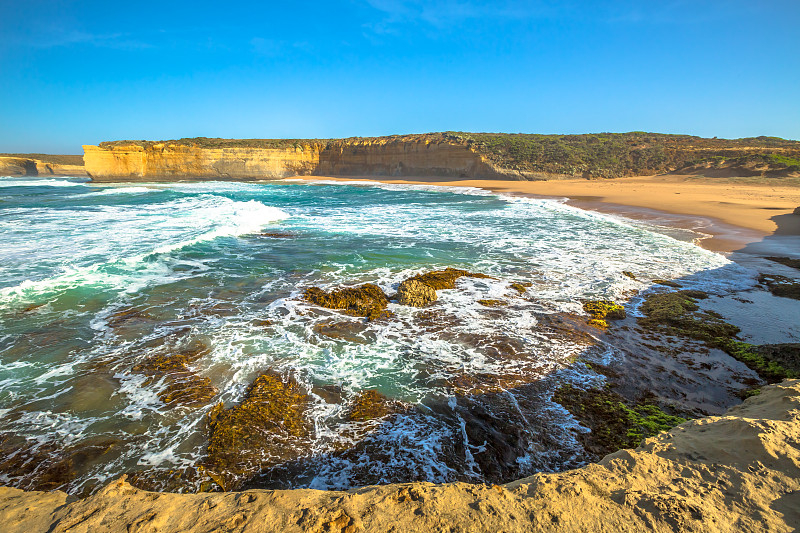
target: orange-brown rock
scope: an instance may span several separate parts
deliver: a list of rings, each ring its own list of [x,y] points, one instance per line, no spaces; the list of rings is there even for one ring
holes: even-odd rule
[[[48,156],[44,154],[29,154],[25,156],[0,156],[0,176],[86,176],[81,156]]]

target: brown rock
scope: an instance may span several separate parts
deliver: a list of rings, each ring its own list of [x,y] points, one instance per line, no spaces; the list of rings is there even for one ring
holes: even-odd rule
[[[402,305],[407,305],[417,307],[423,307],[437,300],[437,294],[435,289],[420,281],[412,278],[404,281],[398,286],[397,296],[398,302]]]
[[[242,402],[225,410],[221,402],[208,414],[209,436],[208,455],[204,463],[209,475],[216,474],[215,481],[225,490],[231,490],[265,468],[301,457],[310,452],[312,424],[306,415],[310,398],[294,379],[284,380],[279,374],[270,371],[258,376],[250,386]]]
[[[387,309],[389,301],[385,294],[377,285],[368,283],[355,287],[350,287],[327,292],[317,287],[311,287],[305,290],[303,298],[314,304],[325,308],[343,310],[348,314],[365,317],[372,320],[392,316]]]

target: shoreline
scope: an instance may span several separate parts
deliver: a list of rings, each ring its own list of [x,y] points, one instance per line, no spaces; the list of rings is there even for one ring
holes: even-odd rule
[[[792,215],[794,208],[800,205],[800,188],[782,185],[742,184],[727,180],[715,181],[690,179],[686,176],[664,175],[598,180],[584,180],[518,181],[433,178],[410,178],[394,179],[383,176],[336,177],[320,176],[301,176],[288,179],[307,181],[374,182],[389,184],[425,185],[451,187],[472,187],[499,193],[538,198],[566,199],[566,203],[579,208],[704,234],[709,237],[699,237],[697,244],[708,250],[723,253],[742,251],[750,244],[783,237],[800,239],[800,216]],[[780,255],[786,253],[773,250],[776,246],[765,246],[762,253]],[[785,248],[782,243],[776,243],[777,248]]]

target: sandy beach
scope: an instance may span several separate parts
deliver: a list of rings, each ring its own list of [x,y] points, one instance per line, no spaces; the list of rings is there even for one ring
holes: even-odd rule
[[[727,179],[703,179],[677,175],[663,175],[597,180],[506,181],[496,180],[444,180],[433,178],[394,179],[385,177],[307,177],[306,180],[367,181],[379,181],[385,183],[473,187],[506,193],[550,197],[568,198],[571,205],[602,212],[618,214],[631,218],[638,218],[701,231],[712,236],[699,243],[705,248],[716,251],[731,252],[771,235],[786,236],[800,236],[800,216],[792,215],[793,210],[800,205],[800,188],[783,185],[740,183]],[[665,219],[664,214],[676,215]]]

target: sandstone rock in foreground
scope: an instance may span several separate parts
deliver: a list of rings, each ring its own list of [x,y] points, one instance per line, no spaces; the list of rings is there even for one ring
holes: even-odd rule
[[[30,492],[0,487],[0,522],[8,533],[119,531],[201,532],[222,531],[262,532],[273,531],[400,532],[437,531],[736,531],[794,531],[800,523],[800,380],[787,381],[767,388],[722,416],[693,420],[648,440],[636,450],[622,450],[584,468],[556,474],[539,474],[503,486],[415,483],[369,487],[343,492],[303,490],[178,495],[137,490],[120,478],[90,498],[70,502],[64,492]]]

